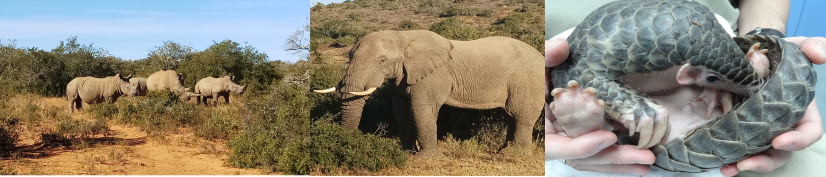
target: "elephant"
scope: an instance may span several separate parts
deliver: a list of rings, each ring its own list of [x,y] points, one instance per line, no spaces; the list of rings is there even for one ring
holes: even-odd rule
[[[214,98],[213,102],[213,106],[217,107],[217,100],[219,96],[224,97],[225,103],[229,104],[229,93],[232,92],[238,95],[240,95],[244,93],[246,85],[242,86],[234,83],[233,81],[235,77],[233,76],[226,76],[218,78],[209,77],[199,80],[196,84],[194,89],[196,93],[201,95],[197,99],[197,104],[199,104],[203,101],[204,105],[207,105],[207,98]]]
[[[137,77],[129,79],[129,82],[134,86],[137,91],[138,92],[136,96],[146,96],[147,92],[148,92],[147,85],[147,78],[141,77]]]
[[[93,104],[102,103],[104,101],[111,104],[117,101],[120,96],[124,95],[133,97],[133,96],[137,95],[137,91],[133,85],[129,82],[131,75],[122,78],[120,74],[116,74],[115,76],[110,76],[105,78],[85,77],[78,77],[72,80],[67,84],[66,95],[68,102],[70,113],[74,113],[74,109],[77,108],[79,112],[83,112],[82,103]]]
[[[347,129],[358,129],[364,104],[371,94],[388,79],[396,85],[391,100],[399,128],[402,147],[419,155],[438,155],[436,123],[439,109],[444,105],[477,110],[503,108],[511,118],[515,119],[516,124],[508,127],[508,141],[512,141],[517,146],[530,146],[532,139],[532,131],[543,110],[544,84],[543,55],[530,45],[512,38],[495,36],[469,41],[461,41],[449,40],[433,32],[424,30],[410,31],[382,31],[369,34],[360,39],[349,52],[349,65],[341,81],[334,87],[323,90],[314,90],[319,93],[341,92],[341,124]],[[421,148],[416,148],[416,140]]]
[[[178,73],[173,70],[161,70],[163,71],[158,71],[152,74],[148,77],[146,82],[148,91],[163,90],[167,90],[178,95],[179,100],[184,102],[191,100],[192,97],[197,97],[201,95],[189,92],[190,88],[184,87],[183,80],[183,73]]]

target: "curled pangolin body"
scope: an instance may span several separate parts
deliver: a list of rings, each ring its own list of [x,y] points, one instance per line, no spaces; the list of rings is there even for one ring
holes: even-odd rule
[[[782,133],[792,130],[792,126],[803,116],[808,105],[814,98],[815,73],[810,62],[797,46],[774,36],[747,36],[730,38],[708,8],[696,2],[681,0],[660,1],[654,0],[614,1],[601,7],[587,17],[568,38],[570,45],[570,56],[565,62],[553,69],[551,75],[554,88],[564,88],[570,79],[597,89],[597,98],[605,101],[605,109],[608,114],[624,108],[633,107],[637,121],[642,114],[653,115],[655,110],[651,104],[655,102],[616,80],[631,74],[661,71],[687,63],[693,66],[702,66],[718,72],[739,85],[750,86],[760,84],[761,80],[754,71],[745,55],[751,45],[760,41],[762,49],[769,49],[770,72],[757,92],[746,96],[744,101],[735,105],[732,111],[693,131],[664,145],[658,145],[651,148],[657,158],[654,166],[670,171],[687,172],[701,172],[733,163],[770,148],[772,139]]]

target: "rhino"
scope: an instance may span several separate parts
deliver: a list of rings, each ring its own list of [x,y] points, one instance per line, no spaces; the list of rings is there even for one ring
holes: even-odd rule
[[[147,84],[147,78],[141,77],[137,77],[129,79],[129,82],[134,86],[137,91],[138,92],[136,96],[146,96],[148,91]]]
[[[117,73],[115,76],[110,76],[105,78],[85,77],[78,77],[74,79],[67,84],[66,95],[69,104],[70,113],[74,113],[74,109],[77,108],[79,112],[83,112],[82,103],[95,104],[105,102],[112,104],[122,95],[133,96],[137,95],[137,91],[133,85],[129,81],[131,75],[124,77]]]
[[[154,73],[149,76],[146,81],[148,91],[163,90],[168,90],[173,93],[178,95],[179,100],[184,101],[189,101],[193,97],[197,97],[201,94],[196,94],[189,92],[190,88],[185,88],[183,82],[183,74],[177,72],[173,70],[163,70]]]
[[[226,76],[218,78],[209,77],[199,80],[196,84],[194,89],[195,93],[199,94],[197,104],[199,104],[203,101],[204,105],[207,105],[207,98],[214,98],[213,103],[214,106],[217,107],[217,100],[218,96],[224,97],[225,103],[229,103],[229,93],[232,92],[238,95],[243,94],[245,90],[246,85],[242,86],[234,83],[233,81],[235,77]]]

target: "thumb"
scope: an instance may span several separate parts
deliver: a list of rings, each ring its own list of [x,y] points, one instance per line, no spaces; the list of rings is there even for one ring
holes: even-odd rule
[[[546,67],[553,67],[558,65],[563,62],[567,58],[569,54],[569,50],[568,43],[565,39],[561,38],[557,38],[546,41],[546,48],[545,52],[546,62]]]
[[[545,146],[546,160],[569,159],[577,159],[589,157],[599,152],[612,144],[616,143],[617,139],[616,135],[611,132],[603,130],[595,130],[597,131],[590,132],[575,138],[572,138],[555,134],[546,134]]]

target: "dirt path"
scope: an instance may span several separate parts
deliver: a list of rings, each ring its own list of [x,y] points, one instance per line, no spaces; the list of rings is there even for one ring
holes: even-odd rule
[[[40,134],[34,129],[22,132],[18,146],[21,152],[15,154],[2,160],[3,167],[15,169],[18,174],[47,175],[75,175],[84,174],[107,175],[261,175],[266,173],[259,169],[247,169],[228,167],[223,164],[229,153],[224,142],[216,142],[204,140],[195,136],[191,131],[182,128],[181,133],[164,135],[164,137],[148,137],[146,133],[135,127],[116,124],[110,120],[109,125],[110,130],[108,137],[98,136],[90,138],[84,143],[76,143],[70,147],[46,147],[41,143]],[[40,100],[43,105],[58,106],[66,102],[57,98],[44,98]],[[73,119],[88,119],[89,114],[72,114]]]

